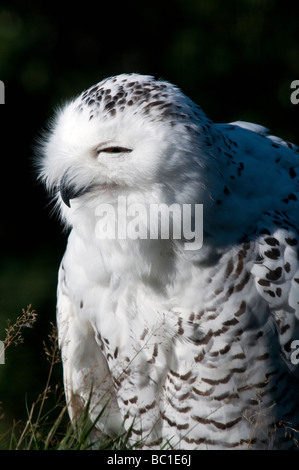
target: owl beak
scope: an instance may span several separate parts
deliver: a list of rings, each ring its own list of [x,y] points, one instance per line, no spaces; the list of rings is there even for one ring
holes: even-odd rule
[[[71,207],[70,200],[78,197],[81,196],[90,190],[90,188],[88,187],[83,187],[79,188],[75,187],[74,183],[71,182],[67,171],[66,171],[63,176],[60,182],[59,190],[61,197],[63,201],[69,208]]]

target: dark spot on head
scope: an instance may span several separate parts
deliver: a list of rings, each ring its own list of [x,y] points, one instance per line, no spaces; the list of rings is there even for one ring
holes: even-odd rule
[[[193,312],[192,312],[189,317],[189,322],[192,323],[193,322],[195,317],[195,313]]]
[[[184,334],[184,329],[182,327],[182,319],[180,318],[178,322],[178,329],[177,333],[180,335]]]
[[[115,107],[115,101],[109,101],[106,105],[104,109],[106,110],[110,110]]]

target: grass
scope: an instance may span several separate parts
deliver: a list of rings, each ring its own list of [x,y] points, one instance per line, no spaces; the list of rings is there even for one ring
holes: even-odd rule
[[[26,401],[25,405],[27,419],[12,422],[4,431],[0,431],[0,450],[87,450],[91,449],[106,450],[130,450],[138,446],[138,442],[131,446],[129,439],[132,430],[121,430],[118,435],[113,438],[102,434],[100,438],[94,436],[94,426],[105,411],[105,406],[94,422],[89,421],[89,402],[75,422],[70,422],[67,409],[63,386],[53,379],[53,373],[55,366],[61,362],[57,329],[55,325],[51,322],[51,331],[48,337],[47,341],[43,341],[43,349],[49,365],[48,373],[44,389],[31,404]],[[37,319],[37,313],[28,306],[12,325],[8,320],[6,331],[6,336],[4,340],[4,350],[0,350],[0,357],[10,347],[23,343],[22,331],[24,327],[32,327]],[[249,440],[247,449],[250,449],[256,431],[263,417],[262,412],[252,415],[244,415],[245,419],[249,421],[252,426],[252,433]],[[299,444],[295,437],[298,431],[292,427],[290,423],[282,423],[278,424],[284,428],[285,436],[294,439],[294,443],[298,448]],[[0,422],[5,417],[0,405]],[[168,442],[162,448],[167,448]]]
[[[0,434],[0,450],[87,450],[93,448],[101,450],[127,450],[131,449],[129,442],[130,431],[124,431],[113,438],[103,435],[97,440],[93,440],[93,431],[95,423],[91,422],[89,416],[89,403],[87,404],[79,418],[72,424],[69,420],[63,387],[58,384],[52,384],[54,366],[61,361],[57,338],[57,327],[51,323],[51,332],[48,336],[47,342],[43,342],[44,351],[49,365],[48,375],[44,389],[38,396],[34,402],[30,404],[26,402],[26,409],[27,421],[15,421]],[[7,322],[6,335],[4,342],[4,350],[0,353],[4,354],[7,349],[13,345],[17,346],[23,342],[22,329],[26,327],[32,327],[37,319],[37,314],[29,305],[17,319],[14,324]],[[4,414],[0,408],[0,420],[4,418]],[[104,410],[103,408],[96,421],[100,419]]]

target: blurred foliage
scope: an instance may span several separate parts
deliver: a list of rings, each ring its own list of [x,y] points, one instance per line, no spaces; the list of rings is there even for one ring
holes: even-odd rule
[[[269,127],[272,132],[298,144],[298,108],[290,103],[290,83],[299,77],[299,51],[298,2],[294,0],[283,1],[267,0],[164,0],[117,2],[90,2],[66,4],[51,2],[11,0],[0,3],[0,78],[5,84],[6,105],[0,106],[2,174],[1,182],[0,267],[0,338],[3,337],[7,318],[14,318],[30,303],[39,315],[36,327],[27,333],[28,341],[8,353],[6,366],[0,366],[0,401],[4,402],[7,414],[18,415],[23,411],[25,393],[39,393],[39,385],[45,379],[44,362],[41,353],[42,341],[55,317],[56,274],[66,240],[55,217],[50,217],[51,207],[42,187],[37,183],[33,162],[35,143],[53,112],[63,101],[107,76],[125,72],[139,72],[161,77],[176,84],[197,103],[201,105],[209,117],[216,121],[250,120]]]

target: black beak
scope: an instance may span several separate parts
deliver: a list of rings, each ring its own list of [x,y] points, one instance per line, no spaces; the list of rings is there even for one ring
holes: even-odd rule
[[[70,181],[69,176],[67,171],[66,171],[63,176],[60,182],[59,190],[63,201],[69,208],[71,207],[70,202],[71,199],[74,199],[84,194],[90,190],[90,188],[88,187],[84,187],[78,188]]]

